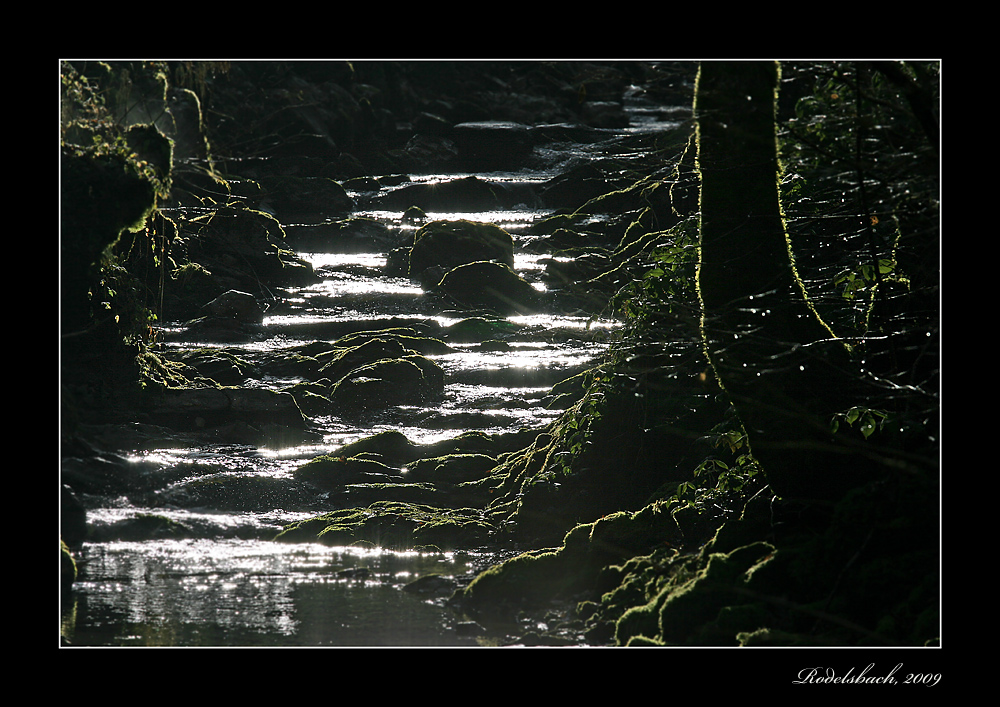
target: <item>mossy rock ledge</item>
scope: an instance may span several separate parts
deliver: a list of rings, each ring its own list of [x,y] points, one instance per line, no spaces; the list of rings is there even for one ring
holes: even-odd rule
[[[317,516],[288,526],[274,538],[279,542],[316,542],[329,546],[374,546],[392,549],[435,548],[442,550],[464,549],[485,545],[489,535],[496,530],[482,511],[472,508],[456,508],[444,509],[422,504],[393,501],[376,501],[367,506],[344,509]]]

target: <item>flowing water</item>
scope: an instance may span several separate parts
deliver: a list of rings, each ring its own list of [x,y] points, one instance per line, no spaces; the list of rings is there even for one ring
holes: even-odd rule
[[[453,352],[431,356],[446,372],[445,398],[431,406],[400,406],[360,421],[328,416],[313,417],[311,438],[264,447],[234,443],[172,443],[138,433],[132,449],[121,452],[140,488],[126,496],[88,496],[86,500],[91,538],[79,552],[80,578],[63,602],[61,634],[66,645],[85,646],[477,646],[465,620],[444,604],[448,592],[415,592],[404,589],[412,580],[434,574],[464,582],[500,557],[478,552],[397,552],[388,550],[279,544],[270,540],[283,525],[326,511],[322,496],[294,481],[290,471],[307,460],[379,431],[397,428],[414,443],[431,443],[473,429],[494,433],[541,427],[559,415],[541,403],[553,384],[590,366],[606,347],[615,322],[575,313],[507,318],[512,334],[504,350],[490,350],[475,344],[452,344]],[[258,336],[240,343],[200,341],[179,323],[167,324],[164,351],[217,346],[253,361],[321,340],[329,342],[350,331],[396,326],[446,327],[469,315],[444,308],[410,279],[386,276],[384,243],[352,248],[347,252],[301,252],[322,278],[316,285],[278,290]],[[515,270],[542,290],[540,256],[523,250],[528,225],[552,212],[527,205],[501,212],[427,213],[428,220],[458,218],[499,223],[515,238]],[[561,165],[604,154],[600,144],[553,146],[549,169],[476,175],[492,181],[537,184],[556,174]],[[121,541],[108,531],[145,513],[168,518],[194,531],[184,539]],[[362,207],[356,212],[400,232],[417,227],[404,221],[402,213]],[[299,381],[296,377],[252,376],[242,385],[282,389]],[[204,495],[205,479],[226,479],[228,489],[249,489],[223,497]],[[645,116],[637,104],[634,122],[653,132],[676,124]],[[468,174],[413,175],[412,180],[448,181]],[[608,143],[629,135],[633,131],[608,131]]]

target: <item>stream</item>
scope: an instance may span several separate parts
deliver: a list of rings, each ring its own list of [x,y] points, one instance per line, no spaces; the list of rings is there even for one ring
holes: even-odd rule
[[[562,412],[546,407],[546,398],[554,384],[591,366],[605,352],[616,321],[578,312],[508,317],[503,347],[451,343],[452,352],[427,355],[445,370],[445,397],[431,405],[403,405],[358,418],[310,415],[310,438],[266,446],[229,442],[164,445],[160,439],[137,436],[131,449],[117,450],[118,458],[141,482],[142,489],[128,496],[91,494],[85,500],[90,538],[78,553],[79,579],[63,602],[61,636],[66,645],[140,647],[475,646],[484,644],[474,625],[446,605],[447,593],[411,590],[413,580],[437,574],[463,583],[504,557],[487,551],[440,552],[277,543],[270,540],[284,525],[325,512],[323,498],[293,479],[291,471],[306,461],[383,430],[400,430],[412,443],[429,444],[475,429],[494,435],[543,427]],[[258,333],[246,341],[202,341],[181,322],[164,322],[161,349],[167,354],[216,347],[252,363],[358,331],[406,327],[434,335],[470,315],[445,308],[408,278],[387,276],[385,243],[329,251],[316,249],[298,251],[322,279],[314,285],[278,288]],[[542,167],[513,172],[409,175],[412,181],[445,182],[470,176],[518,187],[534,187],[559,174],[564,166],[622,151],[622,143],[649,146],[651,134],[676,127],[677,122],[638,100],[626,105],[633,119],[631,128],[605,131],[606,139],[586,144],[572,142],[547,144]],[[462,219],[496,223],[513,235],[516,272],[544,292],[542,254],[525,249],[529,225],[553,212],[524,203],[504,212],[426,213],[427,220]],[[110,530],[123,521],[154,514],[195,530],[194,537],[136,541],[116,539]],[[379,207],[383,194],[350,193],[359,206],[352,216],[369,218],[399,234],[417,228],[398,211]],[[198,482],[216,478],[244,482],[258,492],[223,498],[205,497]],[[281,390],[297,383],[299,378],[251,375],[240,385]],[[310,224],[281,224],[300,233]]]

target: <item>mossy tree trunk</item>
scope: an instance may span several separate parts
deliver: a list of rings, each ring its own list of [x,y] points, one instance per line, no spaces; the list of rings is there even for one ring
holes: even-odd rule
[[[707,354],[717,377],[742,420],[754,457],[759,461],[774,491],[781,496],[831,498],[866,478],[854,455],[855,445],[841,443],[829,432],[832,415],[850,406],[859,377],[851,372],[846,351],[809,307],[796,273],[785,231],[778,188],[779,171],[775,127],[775,106],[780,67],[774,62],[706,62],[701,65],[696,87],[695,106],[700,181],[701,245],[698,281],[703,310],[702,330]]]

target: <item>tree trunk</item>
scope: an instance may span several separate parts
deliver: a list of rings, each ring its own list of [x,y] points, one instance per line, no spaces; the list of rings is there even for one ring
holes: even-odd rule
[[[778,164],[775,125],[775,102],[780,67],[774,62],[706,62],[701,65],[696,87],[695,108],[701,188],[701,248],[698,281],[703,310],[703,335],[707,353],[717,377],[742,420],[753,455],[761,465],[774,491],[780,496],[830,499],[869,477],[866,463],[859,463],[857,445],[841,443],[829,430],[833,415],[857,403],[858,374],[852,374],[846,350],[811,310],[796,274],[785,232],[778,188]]]

